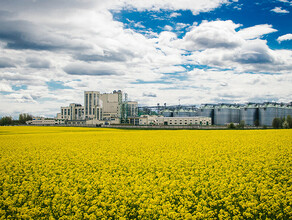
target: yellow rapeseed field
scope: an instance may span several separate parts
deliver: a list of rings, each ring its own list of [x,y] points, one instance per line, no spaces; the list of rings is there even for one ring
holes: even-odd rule
[[[257,130],[253,131],[239,130],[233,131],[137,130],[127,130],[92,128],[18,127],[0,127],[0,219],[7,219],[292,219],[292,130]]]

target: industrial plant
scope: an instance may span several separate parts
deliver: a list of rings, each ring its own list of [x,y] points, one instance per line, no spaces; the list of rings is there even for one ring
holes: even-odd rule
[[[220,126],[227,125],[231,123],[238,124],[243,121],[246,126],[272,126],[274,118],[284,118],[289,115],[292,116],[292,102],[288,103],[276,103],[272,102],[239,104],[203,104],[197,108],[195,105],[185,105],[167,106],[165,102],[162,106],[159,103],[155,106],[138,106],[138,102],[128,100],[128,95],[120,90],[115,90],[111,93],[101,93],[97,91],[84,91],[84,105],[72,103],[67,106],[61,107],[61,110],[54,119],[34,118],[26,123],[37,125],[48,124],[52,125],[57,124],[63,124],[75,126],[90,126],[113,125],[152,125],[175,126],[199,126],[216,125]]]

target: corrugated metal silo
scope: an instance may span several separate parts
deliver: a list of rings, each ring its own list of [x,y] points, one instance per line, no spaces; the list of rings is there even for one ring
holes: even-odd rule
[[[259,120],[258,113],[258,106],[255,104],[248,104],[242,107],[241,106],[240,113],[241,119],[239,119],[244,121],[246,125],[250,125],[250,126],[254,125],[255,121],[258,120]]]

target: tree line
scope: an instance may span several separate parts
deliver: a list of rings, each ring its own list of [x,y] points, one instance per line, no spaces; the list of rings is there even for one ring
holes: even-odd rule
[[[21,113],[23,114],[19,114],[19,116],[18,120],[12,120],[14,119],[10,116],[5,116],[0,119],[0,126],[15,125],[21,125],[26,124],[27,121],[32,120],[32,115],[25,113]]]
[[[282,128],[289,129],[287,128],[292,128],[292,118],[289,114],[285,120],[285,116],[284,118],[274,118],[272,124],[273,128],[277,129]]]
[[[280,128],[287,129],[292,128],[292,118],[289,114],[286,118],[277,118],[277,117],[273,119],[272,126],[275,129],[282,129]],[[229,129],[244,129],[245,125],[245,121],[242,120],[238,125],[236,125],[233,123],[228,124],[227,127]],[[257,128],[260,124],[259,123],[259,120],[256,120],[254,124]],[[263,125],[263,128],[267,128],[267,126],[265,125]]]

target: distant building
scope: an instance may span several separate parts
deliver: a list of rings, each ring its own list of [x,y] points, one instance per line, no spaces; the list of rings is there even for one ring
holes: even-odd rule
[[[161,125],[211,125],[212,123],[211,118],[209,117],[198,116],[194,117],[158,117],[158,124]]]
[[[70,120],[80,120],[84,119],[84,107],[80,104],[71,103],[69,106],[70,107],[61,107],[61,114],[59,117],[57,114],[57,118],[60,117],[61,119]]]
[[[60,121],[59,121],[55,119],[47,119],[43,117],[33,117],[33,119],[26,122],[26,124],[31,125],[51,125],[60,124]]]

